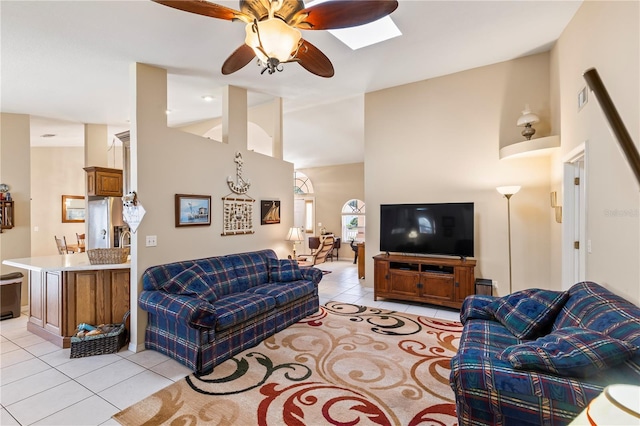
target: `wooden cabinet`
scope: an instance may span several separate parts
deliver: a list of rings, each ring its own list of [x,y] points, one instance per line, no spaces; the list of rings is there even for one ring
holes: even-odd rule
[[[129,299],[130,273],[129,269],[114,269],[112,270],[89,270],[57,272],[30,272],[30,313],[28,327],[30,331],[65,348],[70,346],[70,338],[75,332],[77,325],[82,322],[95,325],[121,322],[130,305]]]
[[[357,261],[358,277],[360,279],[364,279],[365,277],[365,243],[363,242],[357,244],[357,249],[358,263]]]
[[[460,308],[465,297],[474,293],[474,269],[476,264],[476,260],[405,256],[380,254],[374,257],[374,301],[379,297],[428,303],[455,308]]]
[[[87,174],[87,196],[94,196],[121,197],[123,194],[123,170],[98,167],[85,167],[84,169]]]
[[[2,229],[9,229],[14,227],[14,202],[12,201],[0,200],[0,234],[2,231]]]

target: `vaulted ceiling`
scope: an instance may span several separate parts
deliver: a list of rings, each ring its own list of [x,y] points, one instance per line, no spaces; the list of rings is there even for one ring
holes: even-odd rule
[[[82,143],[82,123],[107,124],[115,132],[127,129],[131,112],[129,104],[129,67],[135,61],[168,69],[168,124],[175,126],[221,116],[221,88],[227,85],[245,86],[250,92],[250,104],[259,104],[277,96],[284,99],[285,121],[284,131],[285,159],[300,167],[358,162],[363,160],[364,93],[435,77],[549,50],[580,6],[581,1],[434,1],[400,0],[398,9],[391,15],[403,35],[376,45],[353,51],[326,31],[303,31],[303,37],[325,52],[335,67],[335,76],[328,79],[315,76],[296,64],[286,64],[282,73],[260,75],[260,68],[252,64],[226,77],[220,71],[222,63],[244,41],[244,25],[183,12],[145,0],[118,1],[114,0],[54,1],[0,1],[1,112],[32,114],[32,145],[65,145]],[[223,5],[238,9],[236,1],[219,1]],[[204,95],[214,95],[212,103],[202,100]],[[55,138],[41,138],[42,134],[56,134]]]

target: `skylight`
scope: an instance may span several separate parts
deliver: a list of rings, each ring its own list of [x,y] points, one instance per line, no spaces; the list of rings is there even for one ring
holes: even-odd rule
[[[401,35],[402,34],[389,15],[385,17],[365,25],[337,30],[328,30],[332,35],[349,47],[354,50],[382,42]],[[316,0],[306,4],[305,7],[310,7],[324,2],[329,0]]]

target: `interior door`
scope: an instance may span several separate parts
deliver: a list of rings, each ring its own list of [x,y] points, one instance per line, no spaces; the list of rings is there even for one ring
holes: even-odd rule
[[[309,237],[315,235],[315,198],[308,196],[299,196],[294,199],[294,222],[293,226],[302,228],[304,237],[304,241],[302,241],[299,253],[310,253],[308,242]]]

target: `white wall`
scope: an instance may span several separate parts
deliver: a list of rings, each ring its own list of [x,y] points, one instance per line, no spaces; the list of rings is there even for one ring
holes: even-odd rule
[[[141,276],[146,267],[174,261],[269,248],[275,249],[280,257],[287,257],[289,246],[285,241],[286,234],[292,223],[293,201],[293,165],[277,159],[248,151],[244,139],[244,146],[216,142],[166,126],[166,70],[143,64],[133,64],[131,71],[132,92],[131,97],[132,110],[136,112],[131,121],[132,188],[147,212],[133,240],[132,273],[134,285],[130,297],[133,305],[141,288]],[[236,176],[235,151],[240,151],[244,157],[243,178],[252,180],[248,195],[256,200],[253,213],[255,235],[222,236],[222,197],[231,194],[226,178]],[[175,228],[174,197],[177,193],[212,195],[212,223],[210,227]],[[261,199],[281,200],[281,223],[276,225],[260,225],[260,203]],[[143,344],[146,315],[142,310],[132,310],[132,324],[136,324],[131,339],[141,348]],[[145,235],[157,235],[158,247],[144,247]]]
[[[608,287],[625,298],[640,304],[640,251],[639,186],[609,129],[597,99],[590,93],[589,101],[581,111],[577,110],[577,93],[587,84],[581,75],[592,66],[597,69],[636,146],[640,143],[640,2],[627,2],[585,1],[559,39],[553,51],[551,67],[554,87],[558,87],[560,96],[560,119],[563,156],[582,143],[587,142],[589,153],[587,168],[587,239],[591,240],[592,252],[586,254],[586,278]],[[562,173],[561,157],[553,165],[556,176]]]
[[[498,294],[503,295],[508,292],[508,249],[506,200],[497,193],[495,187],[505,185],[522,185],[522,190],[511,199],[513,256],[513,291],[531,287],[556,288],[560,283],[549,280],[552,274],[549,256],[551,235],[550,222],[552,210],[549,206],[550,174],[550,157],[539,157],[499,160],[498,153],[500,147],[523,140],[516,122],[526,102],[543,120],[535,137],[547,136],[550,131],[549,78],[549,55],[545,53],[367,94],[365,101],[365,194],[367,206],[367,253],[366,266],[367,286],[373,285],[373,256],[379,253],[379,205],[385,203],[454,202],[475,202],[475,240],[476,276],[498,280]]]

